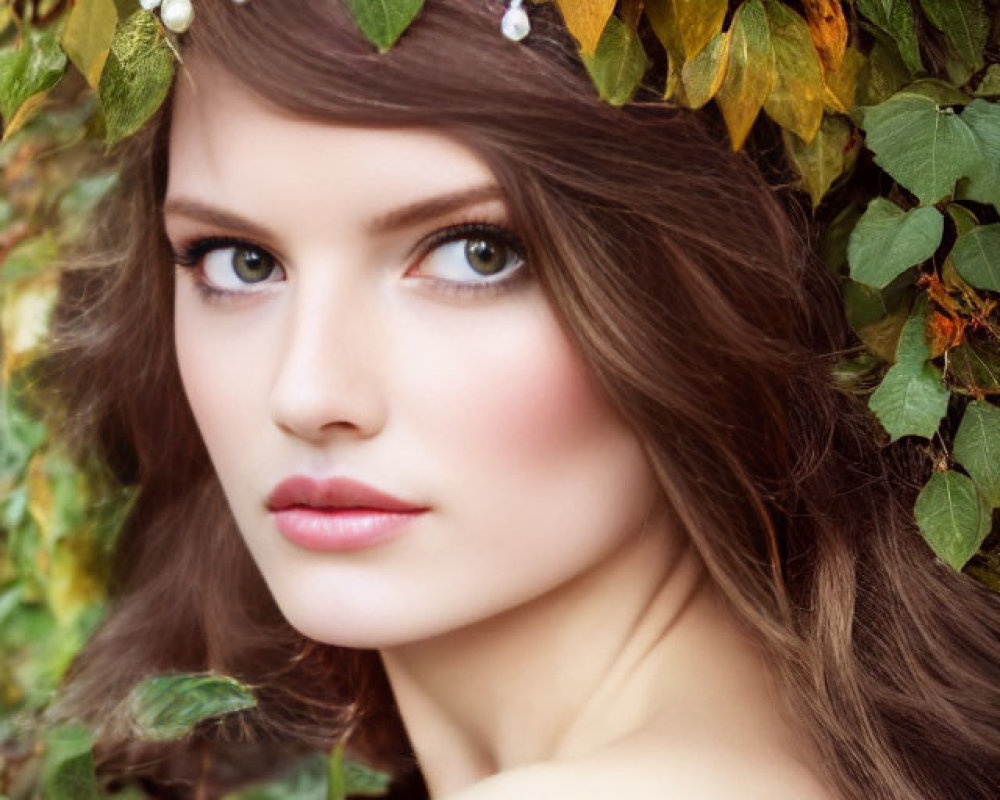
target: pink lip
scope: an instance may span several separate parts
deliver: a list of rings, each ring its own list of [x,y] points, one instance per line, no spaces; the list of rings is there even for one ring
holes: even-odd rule
[[[267,507],[274,515],[279,530],[289,541],[310,549],[348,551],[366,548],[396,537],[402,533],[408,523],[428,509],[410,503],[348,478],[339,478],[316,481],[305,476],[295,475],[279,483],[268,496]]]

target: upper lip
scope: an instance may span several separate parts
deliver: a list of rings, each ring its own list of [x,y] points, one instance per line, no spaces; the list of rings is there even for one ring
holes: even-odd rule
[[[316,480],[304,475],[293,475],[277,484],[267,497],[267,507],[271,512],[298,505],[332,508],[366,508],[399,512],[425,510],[426,508],[405,501],[360,482],[346,477]]]

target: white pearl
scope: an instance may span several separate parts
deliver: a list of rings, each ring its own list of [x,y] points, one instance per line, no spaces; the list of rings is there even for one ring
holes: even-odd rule
[[[176,33],[182,33],[188,29],[193,19],[194,13],[190,0],[162,0],[160,11],[160,16],[164,26]]]
[[[157,8],[160,4],[161,0],[140,0],[140,4],[143,9],[147,11],[151,11]]]
[[[518,41],[524,38],[530,31],[530,22],[527,14],[521,6],[521,0],[512,0],[511,5],[504,14],[501,23],[501,29],[504,36],[509,39],[514,41]]]

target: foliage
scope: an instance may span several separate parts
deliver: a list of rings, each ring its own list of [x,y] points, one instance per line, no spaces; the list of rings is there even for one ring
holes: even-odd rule
[[[843,286],[844,310],[859,342],[833,369],[841,390],[865,398],[890,444],[906,436],[925,440],[929,479],[916,500],[914,516],[928,544],[944,562],[1000,590],[1000,536],[992,522],[1000,497],[1000,325],[1000,15],[997,0],[914,0],[906,2],[815,0],[537,0],[556,4],[599,95],[614,106],[629,102],[640,87],[673,104],[718,112],[736,152],[760,129],[774,134],[821,231],[820,254]],[[109,146],[138,129],[163,100],[173,79],[175,39],[157,17],[131,0],[39,0],[14,4],[0,0],[0,318],[0,701],[0,793],[12,797],[109,797],[94,774],[90,730],[81,725],[49,725],[44,716],[67,666],[104,616],[108,558],[135,488],[116,486],[99,463],[74,464],[51,437],[30,397],[32,365],[43,352],[63,254],[85,226],[88,211],[115,182],[115,174],[86,171],[88,141]],[[139,738],[189,737],[193,726],[252,706],[253,690],[223,675],[153,675],[129,696]],[[343,741],[327,753],[314,754],[275,781],[231,795],[227,800],[384,794],[387,777],[344,758]],[[418,16],[422,0],[345,0],[363,34],[382,52],[394,45]],[[669,58],[661,86],[648,83],[654,47]],[[145,796],[133,786],[118,798]]]

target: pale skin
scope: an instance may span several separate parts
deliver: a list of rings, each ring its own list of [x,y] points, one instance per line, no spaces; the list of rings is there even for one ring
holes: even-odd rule
[[[210,284],[238,293],[219,303],[198,293],[191,268],[177,268],[175,339],[184,388],[242,536],[283,613],[303,634],[331,644],[378,649],[433,798],[453,800],[649,797],[835,800],[806,736],[786,711],[755,641],[741,627],[684,535],[673,525],[642,443],[601,394],[538,284],[530,276],[500,294],[451,296],[426,278],[456,283],[480,281],[462,250],[471,237],[421,250],[427,236],[459,221],[507,224],[502,198],[481,199],[389,229],[371,222],[406,205],[494,182],[484,162],[457,140],[437,131],[355,129],[297,119],[265,103],[220,71],[190,61],[174,106],[165,225],[175,252],[211,235],[237,237],[246,245],[220,244],[198,260]],[[319,477],[346,475],[431,509],[397,539],[347,554],[306,550],[279,536],[263,502],[273,485],[294,472]],[[233,256],[248,250],[271,265],[258,283],[233,270]],[[225,211],[229,219],[210,218],[205,207]],[[504,277],[522,264],[510,254]]]

